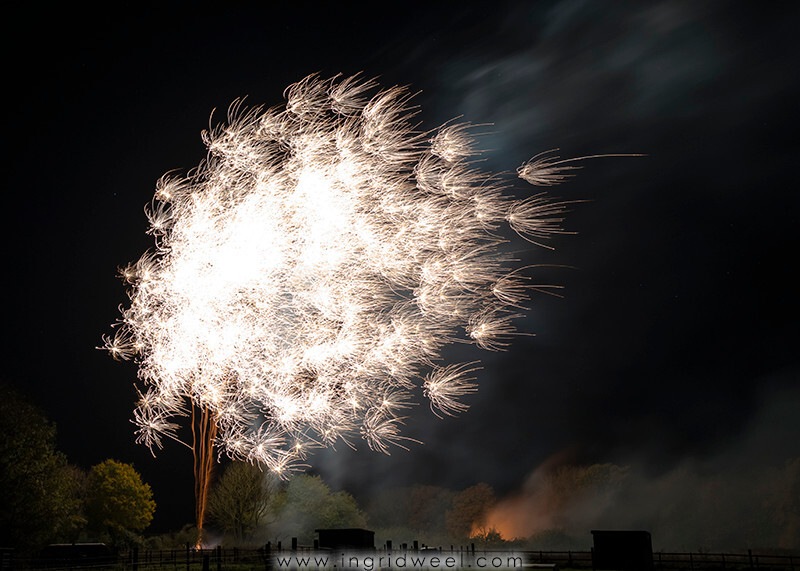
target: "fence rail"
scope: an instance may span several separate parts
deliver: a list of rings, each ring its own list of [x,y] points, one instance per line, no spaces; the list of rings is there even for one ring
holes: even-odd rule
[[[153,550],[136,549],[111,556],[70,558],[56,557],[15,557],[12,550],[0,550],[0,570],[47,569],[51,570],[68,569],[106,569],[138,571],[156,570],[217,571],[230,571],[261,570],[270,571],[310,569],[321,566],[281,565],[277,563],[276,557],[286,558],[315,552],[312,548],[300,547],[295,550],[285,549],[278,551],[267,545],[258,549],[221,548],[197,550],[193,549]],[[513,555],[519,558],[512,567],[534,567],[540,564],[555,564],[562,569],[593,569],[591,551],[558,551],[455,549],[428,549],[419,550],[407,549],[361,551],[362,557],[371,557],[370,567],[361,566],[362,571],[376,571],[390,567],[377,565],[379,556],[426,553],[428,557],[439,556],[442,564],[423,568],[439,567],[436,571],[466,567],[507,568],[491,566],[491,558],[495,556],[499,559]],[[658,571],[708,570],[741,571],[800,571],[800,555],[749,551],[734,553],[653,552],[654,568]],[[334,556],[325,568],[337,571],[357,568],[345,564],[337,565],[336,553],[328,552]],[[446,566],[443,561],[449,556],[456,559],[456,565]],[[482,556],[486,565],[474,565],[475,559]],[[414,571],[420,568],[404,564],[406,571]]]

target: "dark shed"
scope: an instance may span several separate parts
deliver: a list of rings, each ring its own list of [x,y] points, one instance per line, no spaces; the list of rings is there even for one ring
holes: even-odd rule
[[[626,531],[592,530],[594,546],[592,556],[594,569],[620,569],[626,571],[649,571],[654,569],[651,535],[646,531]]]
[[[344,549],[374,549],[374,531],[356,528],[350,528],[346,529],[318,529],[314,532],[318,534],[319,544],[319,548]]]

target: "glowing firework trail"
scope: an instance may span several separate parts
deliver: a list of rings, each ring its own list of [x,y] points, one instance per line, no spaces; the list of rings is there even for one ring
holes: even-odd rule
[[[197,415],[196,407],[192,405],[193,466],[195,481],[195,496],[196,522],[200,535],[198,543],[203,539],[202,534],[204,523],[205,512],[213,465],[213,444],[217,431],[217,426],[212,412],[207,408],[201,409]]]
[[[114,336],[105,338],[107,349],[117,358],[136,358],[145,391],[134,414],[138,441],[160,449],[163,437],[176,438],[174,418],[198,410],[201,417],[193,445],[198,471],[209,474],[212,445],[232,458],[260,463],[279,473],[300,466],[309,449],[362,437],[371,448],[388,453],[390,444],[403,445],[400,411],[412,401],[411,392],[425,372],[424,391],[436,413],[454,414],[467,409],[458,399],[476,389],[469,376],[474,366],[437,366],[441,347],[456,340],[500,350],[514,331],[512,321],[526,297],[527,279],[507,267],[513,261],[496,247],[504,241],[495,231],[504,223],[535,243],[559,231],[563,205],[540,195],[517,201],[505,196],[497,179],[476,169],[469,159],[475,154],[466,125],[446,125],[431,135],[414,130],[408,91],[398,87],[380,91],[375,83],[354,78],[323,80],[311,76],[288,88],[285,109],[244,108],[239,101],[231,106],[228,122],[202,134],[209,151],[207,159],[184,178],[163,177],[147,212],[157,248],[123,271],[131,301]],[[534,184],[549,185],[562,180],[566,161],[537,157],[519,169],[519,175]],[[198,503],[205,496],[208,481],[198,478]]]

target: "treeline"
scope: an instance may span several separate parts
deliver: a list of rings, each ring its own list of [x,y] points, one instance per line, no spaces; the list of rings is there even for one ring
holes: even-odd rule
[[[395,543],[418,539],[429,545],[463,545],[473,541],[485,546],[497,546],[505,542],[498,532],[488,524],[487,518],[496,503],[496,497],[492,488],[486,483],[479,483],[459,491],[428,485],[388,489],[378,492],[367,502],[370,524],[376,529],[381,540],[390,539]]]
[[[295,537],[303,541],[312,542],[314,529],[333,527],[364,527],[366,523],[365,517],[353,497],[345,492],[332,492],[319,476],[298,474],[285,481],[281,481],[272,474],[248,463],[235,462],[228,464],[212,486],[208,501],[207,512],[209,532],[216,536],[222,535],[225,545],[262,545],[268,540],[278,541]]]
[[[362,509],[351,494],[343,491],[333,492],[318,475],[297,474],[284,482],[248,463],[234,462],[227,466],[212,487],[207,508],[209,528],[221,534],[225,545],[259,545],[267,541],[288,541],[294,537],[302,544],[311,545],[314,529],[327,528],[367,527],[376,531],[376,542],[382,543],[389,538],[397,544],[417,539],[430,544],[476,541],[501,541],[500,535],[485,527],[485,518],[496,502],[494,492],[488,484],[481,483],[461,491],[455,491],[433,486],[388,489],[369,499]]]
[[[87,471],[68,463],[66,457],[55,448],[56,428],[39,409],[32,405],[8,386],[0,385],[0,527],[3,531],[3,546],[29,551],[53,542],[102,541],[123,547],[139,541],[138,534],[150,524],[155,508],[151,490],[131,465],[108,459]]]
[[[7,385],[0,385],[0,527],[3,531],[3,546],[31,552],[50,543],[99,541],[124,549],[135,545],[153,549],[178,549],[197,540],[197,530],[189,523],[180,531],[157,536],[143,537],[156,512],[151,489],[131,465],[108,459],[86,471],[68,462],[66,456],[56,449],[56,426],[38,409]],[[421,538],[430,543],[443,540],[466,541],[470,535],[484,533],[482,518],[495,503],[494,493],[487,484],[480,484],[458,492],[431,486],[387,490],[361,505],[346,491],[334,491],[318,476],[296,474],[285,482],[253,465],[233,461],[220,469],[211,489],[207,509],[207,532],[228,545],[261,545],[266,541],[288,541],[295,536],[301,543],[312,544],[314,529],[338,527],[368,527],[377,531],[376,540],[392,539],[399,543]]]
[[[652,532],[655,546],[675,549],[800,548],[800,458],[795,458],[778,467],[713,465],[711,470],[687,464],[657,476],[632,467],[603,464],[583,466],[545,464],[532,473],[518,494],[497,500],[491,487],[483,482],[458,491],[429,485],[380,489],[358,502],[349,492],[332,490],[320,477],[299,473],[284,482],[250,464],[234,462],[218,467],[208,500],[206,529],[209,538],[226,546],[255,546],[298,538],[301,544],[311,545],[315,528],[364,527],[375,531],[376,546],[390,539],[396,545],[414,542],[446,547],[473,544],[487,548],[512,546],[526,549],[563,550],[587,549],[590,529],[646,529]],[[198,533],[191,523],[178,531],[158,536],[143,537],[155,511],[152,492],[132,466],[109,459],[86,471],[72,465],[55,448],[55,426],[37,409],[7,387],[0,385],[0,525],[3,547],[32,550],[52,542],[100,541],[124,548],[136,545],[151,549],[176,549],[197,541]]]

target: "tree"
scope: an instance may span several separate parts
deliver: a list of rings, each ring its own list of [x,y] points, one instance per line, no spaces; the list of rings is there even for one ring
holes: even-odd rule
[[[268,514],[271,501],[274,497],[274,479],[266,474],[258,467],[245,462],[233,462],[226,469],[211,491],[208,500],[207,510],[209,517],[227,533],[231,534],[235,542],[240,542],[260,525]]]
[[[69,522],[78,523],[73,519],[80,511],[80,500],[70,491],[69,480],[65,476],[66,458],[55,450],[56,428],[39,409],[30,404],[15,391],[4,385],[0,385],[0,527],[3,531],[3,542],[22,550],[33,549],[57,538],[59,531],[68,526]]]
[[[394,487],[392,488],[383,488],[370,495],[367,506],[367,512],[368,524],[374,528],[405,528],[409,527],[410,504],[409,499],[411,488],[405,487]]]
[[[277,518],[274,528],[284,537],[297,537],[300,541],[309,542],[313,539],[313,531],[320,528],[343,527],[366,527],[365,518],[353,497],[344,491],[332,493],[330,489],[319,476],[311,476],[304,473],[292,477],[276,499],[275,507]]]
[[[452,509],[447,511],[446,518],[448,531],[453,537],[464,538],[470,537],[476,529],[487,535],[487,530],[481,528],[485,528],[485,519],[489,511],[495,504],[495,495],[491,487],[485,483],[479,483],[464,490],[455,496]]]
[[[477,532],[473,533],[472,538],[480,542],[483,549],[494,548],[498,548],[506,545],[509,543],[495,527],[488,528],[482,525]]]
[[[444,533],[446,524],[446,511],[451,508],[455,495],[453,491],[441,487],[425,485],[418,485],[411,488],[406,500],[408,504],[408,523],[410,528],[418,532],[434,535]]]
[[[89,478],[89,495],[87,503],[87,512],[90,528],[102,532],[107,532],[113,535],[124,535],[131,532],[136,533],[143,531],[152,521],[155,507],[150,486],[142,481],[141,477],[132,465],[108,459],[92,468]]]
[[[61,541],[72,543],[78,541],[81,535],[86,529],[88,522],[86,515],[86,503],[89,491],[89,474],[84,470],[76,466],[68,464],[61,468],[57,477],[57,484],[66,503],[69,507],[57,528],[57,538]]]

